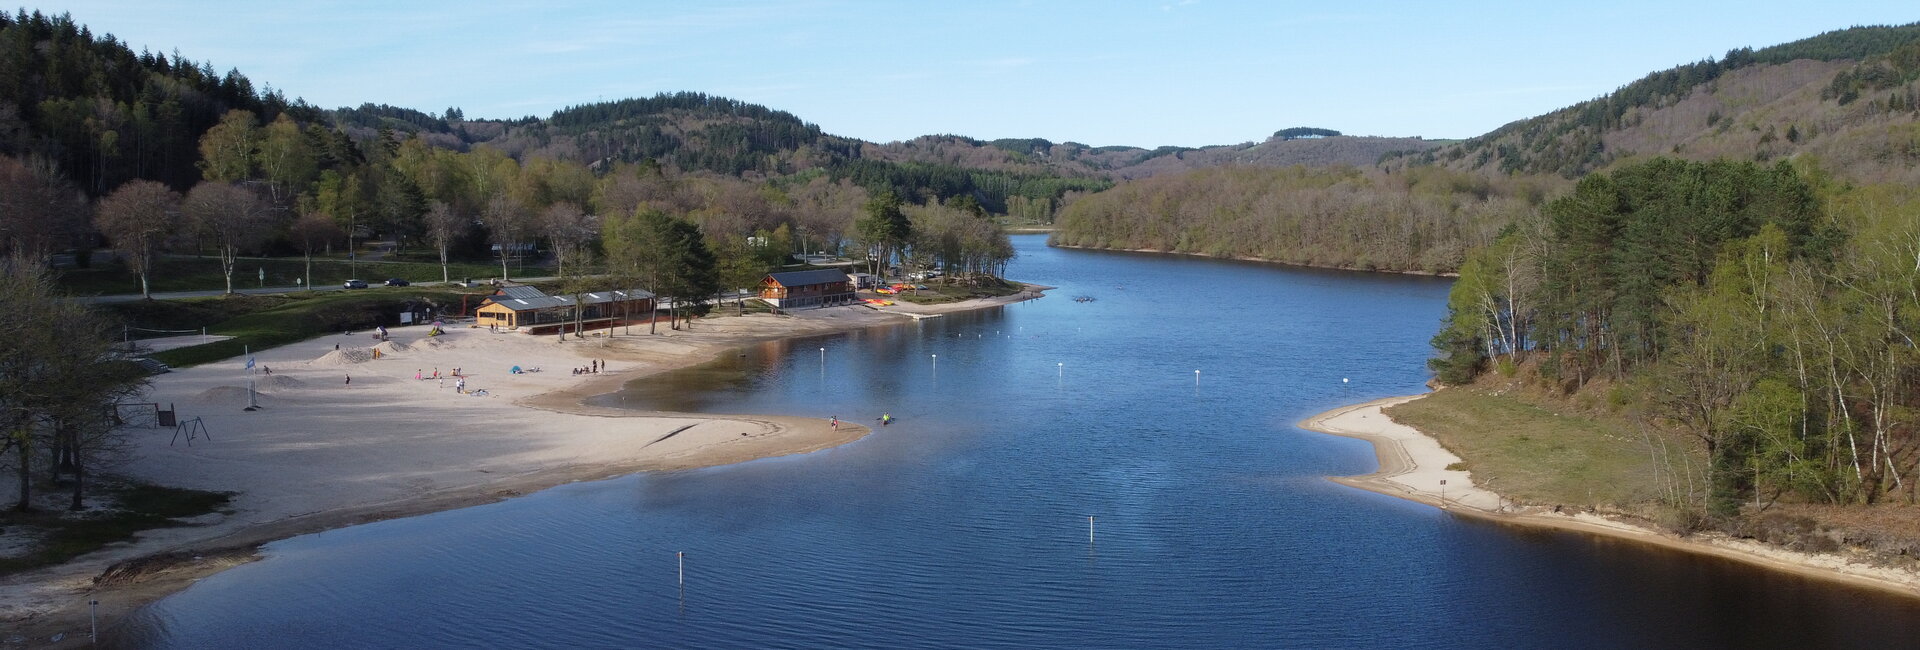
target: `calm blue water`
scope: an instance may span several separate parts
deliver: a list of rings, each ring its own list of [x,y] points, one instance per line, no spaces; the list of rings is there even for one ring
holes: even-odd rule
[[[1045,249],[1041,237],[1020,237],[1012,277],[1060,286],[1044,300],[897,326],[756,346],[718,363],[629,387],[628,403],[706,412],[803,414],[868,422],[887,411],[900,420],[853,444],[808,455],[570,485],[503,503],[331,531],[267,545],[267,559],[213,576],[138,613],[113,632],[117,643],[146,647],[861,647],[1902,647],[1920,640],[1920,604],[1705,559],[1572,534],[1520,530],[1455,518],[1430,508],[1329,483],[1320,477],[1371,472],[1375,462],[1366,443],[1297,431],[1293,422],[1341,403],[1421,391],[1428,340],[1444,310],[1445,280],[1303,270],[1190,259]],[[679,587],[675,552],[686,552],[685,588]]]

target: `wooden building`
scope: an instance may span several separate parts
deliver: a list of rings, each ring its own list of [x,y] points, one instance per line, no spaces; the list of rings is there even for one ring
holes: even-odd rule
[[[581,294],[577,305],[574,295],[548,296],[532,286],[505,287],[489,298],[475,311],[477,325],[541,334],[573,330],[578,319],[580,329],[608,328],[631,322],[645,322],[654,316],[655,296],[649,292],[636,290],[612,290]]]
[[[830,306],[854,303],[857,299],[852,279],[844,271],[829,269],[785,272],[768,274],[761,282],[760,299],[776,307],[787,309]]]

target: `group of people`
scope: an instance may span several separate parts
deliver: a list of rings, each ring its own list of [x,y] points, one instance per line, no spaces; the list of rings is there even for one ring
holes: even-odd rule
[[[884,426],[890,425],[894,418],[888,413],[883,413],[883,415],[876,419]],[[830,418],[830,429],[837,430],[841,426],[836,414]]]
[[[605,369],[605,363],[599,360],[593,360],[589,366],[577,367],[573,369],[573,375],[593,374],[597,374],[601,372]]]
[[[440,371],[437,367],[432,370],[431,375],[426,375],[423,369],[416,369],[416,380],[425,380],[429,379],[438,380],[443,379]],[[461,369],[457,367],[452,369],[450,376],[458,378],[461,377]]]

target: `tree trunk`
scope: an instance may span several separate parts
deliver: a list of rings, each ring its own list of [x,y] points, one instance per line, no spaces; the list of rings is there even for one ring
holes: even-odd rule
[[[439,246],[440,260],[443,272],[443,284],[450,283],[450,275],[448,267],[448,247],[445,243]]]
[[[311,262],[312,258],[310,249],[305,254],[305,264],[304,269],[306,290],[313,291],[314,279],[311,272]]]
[[[223,246],[220,250],[221,261],[224,275],[226,288],[225,293],[230,295],[234,293],[233,284],[233,275],[237,261],[237,254],[233,249]]]
[[[14,431],[16,438],[14,442],[18,452],[18,463],[19,500],[13,509],[17,512],[26,512],[31,511],[31,451],[28,439],[29,433],[24,429]]]
[[[84,494],[85,474],[83,461],[76,447],[73,451],[72,465],[73,481],[72,499],[69,509],[75,511],[84,510]]]
[[[152,297],[147,273],[143,271],[139,274],[141,285],[141,290],[143,298],[147,300],[152,300]]]

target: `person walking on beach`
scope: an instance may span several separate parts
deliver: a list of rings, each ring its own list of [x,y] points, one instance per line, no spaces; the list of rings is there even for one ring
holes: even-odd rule
[[[343,385],[349,385],[349,387],[351,383],[351,379],[350,374],[345,376],[345,381]]]
[[[883,416],[881,416],[880,420],[884,426],[890,425],[892,419],[889,413],[883,413]]]
[[[437,367],[432,371],[432,377],[436,379],[441,379],[441,374]]]
[[[839,422],[836,415],[830,418],[830,426],[832,430],[837,430],[839,426]]]
[[[423,374],[421,369],[416,369],[416,381],[423,379],[422,374]]]

